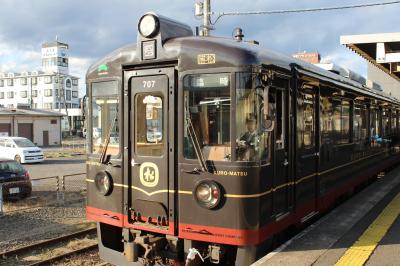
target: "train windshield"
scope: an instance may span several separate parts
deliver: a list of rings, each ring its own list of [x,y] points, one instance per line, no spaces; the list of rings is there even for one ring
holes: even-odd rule
[[[190,159],[196,159],[195,143],[199,144],[200,151],[206,160],[226,161],[230,159],[231,155],[230,132],[230,118],[231,106],[230,83],[230,75],[227,73],[220,73],[216,74],[203,74],[189,75],[184,78],[185,117],[188,118],[193,126],[193,134],[189,133],[188,123],[185,118],[184,149],[184,157]]]
[[[104,82],[92,83],[92,103],[91,107],[92,135],[91,139],[92,153],[97,154],[101,154],[106,145],[108,139],[109,142],[107,146],[107,154],[115,155],[119,154],[119,142],[118,107],[118,89],[116,81],[108,81]]]

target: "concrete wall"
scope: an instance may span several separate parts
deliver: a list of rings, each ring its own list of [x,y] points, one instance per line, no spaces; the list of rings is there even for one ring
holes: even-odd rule
[[[49,145],[52,146],[57,145],[61,145],[61,136],[60,121],[60,117],[23,117],[15,116],[14,127],[12,125],[11,132],[12,136],[18,136],[18,123],[33,123],[33,142],[39,146],[43,146],[43,131],[49,131]],[[0,117],[0,123],[8,123],[13,124],[13,117]],[[51,124],[51,120],[57,120],[57,124]]]
[[[398,99],[400,99],[400,82],[396,80],[387,74],[370,63],[368,63],[368,79],[373,81],[381,85],[382,89],[386,92],[390,94]]]

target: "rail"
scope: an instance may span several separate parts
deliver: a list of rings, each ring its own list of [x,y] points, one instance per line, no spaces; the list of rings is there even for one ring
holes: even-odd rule
[[[89,235],[96,235],[96,228],[90,228],[63,236],[54,238],[30,245],[18,248],[4,252],[0,253],[0,264],[7,263],[7,259],[18,258],[30,253],[34,250],[43,250],[52,246],[64,243],[69,241],[76,240],[76,238],[84,238]],[[63,253],[52,257],[35,262],[28,265],[47,265],[53,262],[58,261],[70,256],[91,250],[97,249],[97,244],[91,244],[81,248]]]

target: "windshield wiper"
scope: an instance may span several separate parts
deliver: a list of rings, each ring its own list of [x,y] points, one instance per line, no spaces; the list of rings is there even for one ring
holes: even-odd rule
[[[201,166],[201,171],[206,171],[210,170],[208,168],[202,152],[201,147],[194,128],[189,110],[189,108],[186,103],[185,107],[186,111],[186,118],[185,116],[188,134],[193,145],[196,155],[197,158]],[[195,168],[193,172],[197,172],[199,170]]]
[[[108,135],[105,141],[104,145],[100,158],[99,162],[103,164],[105,164],[109,163],[111,155],[106,156],[106,154],[111,137],[112,131],[118,119],[118,106],[116,112],[116,113],[112,123],[111,124],[108,130]]]

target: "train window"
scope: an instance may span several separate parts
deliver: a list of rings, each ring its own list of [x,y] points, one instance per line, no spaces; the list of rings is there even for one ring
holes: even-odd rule
[[[354,108],[354,114],[353,133],[353,137],[354,141],[361,141],[366,139],[368,134],[367,129],[368,131],[367,122],[367,111],[366,106],[362,105],[356,105]]]
[[[245,73],[237,73],[236,76],[236,133],[236,159],[240,161],[268,161],[270,157],[269,154],[270,150],[269,148],[270,134],[261,130],[261,120],[263,117],[263,105],[264,101],[263,94],[263,87],[257,74]],[[276,101],[273,97],[273,93],[271,90],[269,105],[271,115]],[[279,125],[282,133],[282,119]],[[282,92],[280,96],[282,100]]]
[[[298,127],[300,131],[298,135],[298,142],[299,148],[303,146],[307,148],[313,147],[315,142],[314,139],[315,122],[314,119],[314,104],[315,102],[314,95],[312,92],[304,91],[299,93],[298,102],[298,106],[300,109],[298,113],[297,119]]]
[[[321,139],[322,143],[327,143],[330,138],[330,134],[333,129],[333,116],[332,103],[332,99],[328,97],[322,96],[320,98],[320,119],[321,135]]]
[[[285,118],[284,120],[285,114],[285,107],[284,109],[285,103],[284,105],[285,97],[285,92],[277,89],[276,94],[276,139],[277,149],[284,149],[285,147],[284,139]]]
[[[199,143],[202,154],[206,160],[228,161],[231,157],[230,130],[230,114],[231,106],[230,83],[230,74],[224,73],[216,74],[198,74],[185,76],[183,81],[184,87],[185,112],[184,143],[184,154],[185,158],[192,159],[196,159],[195,142]],[[189,129],[192,125],[193,130]],[[194,134],[189,133],[194,131]]]
[[[375,107],[371,107],[370,112],[370,130],[371,144],[374,146],[379,146],[379,140],[381,137],[381,133],[380,128],[381,130],[380,123],[380,110]]]
[[[336,139],[336,143],[342,144],[347,143],[349,143],[350,139],[350,102],[346,100],[337,99],[333,99],[333,126],[334,138]]]
[[[390,135],[389,112],[389,110],[387,109],[383,109],[382,112],[382,136],[386,136]]]
[[[396,110],[391,110],[391,130],[392,134],[395,134],[397,130],[396,119],[397,121],[396,117],[397,118]]]
[[[142,156],[162,156],[164,151],[163,130],[163,100],[161,95],[157,93],[140,93],[135,96],[135,130],[136,134],[135,141],[135,153]]]
[[[92,103],[91,107],[92,119],[91,118],[92,128],[92,152],[95,154],[101,154],[107,139],[109,139],[109,143],[107,147],[107,154],[115,155],[119,155],[119,136],[118,113],[118,89],[116,81],[109,81],[105,82],[92,83]]]

